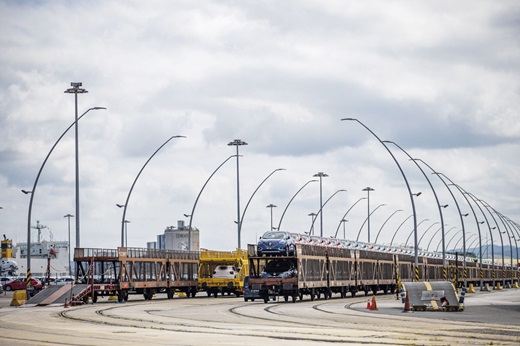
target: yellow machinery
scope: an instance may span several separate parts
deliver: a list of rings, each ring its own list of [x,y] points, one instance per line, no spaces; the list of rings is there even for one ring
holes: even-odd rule
[[[217,297],[218,293],[225,294],[233,294],[238,297],[243,293],[244,279],[249,273],[249,265],[247,251],[240,249],[233,251],[215,251],[204,249],[200,249],[200,260],[198,276],[198,287],[200,291],[206,291],[208,296]]]

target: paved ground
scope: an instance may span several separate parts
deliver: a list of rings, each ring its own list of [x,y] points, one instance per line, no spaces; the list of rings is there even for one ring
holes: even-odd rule
[[[245,302],[239,298],[229,297],[209,298],[201,294],[194,298],[177,297],[172,300],[164,299],[159,295],[151,301],[145,301],[139,296],[132,296],[129,302],[121,304],[103,298],[94,304],[70,308],[56,307],[9,307],[11,292],[0,296],[0,345],[41,345],[46,344],[81,345],[270,345],[363,344],[386,345],[520,345],[520,289],[506,289],[501,291],[481,292],[466,296],[466,306],[464,312],[419,312],[403,313],[403,304],[393,296],[376,296],[378,311],[366,310],[367,298],[363,297],[296,302]]]

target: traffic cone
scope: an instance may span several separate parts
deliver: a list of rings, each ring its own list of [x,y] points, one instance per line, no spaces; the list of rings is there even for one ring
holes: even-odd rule
[[[375,294],[372,298],[372,302],[371,305],[370,310],[374,310],[376,311],[378,310],[376,300]]]
[[[371,306],[370,299],[368,300],[367,301],[366,309],[371,309]]]
[[[408,292],[406,292],[405,303],[404,307],[403,312],[409,312],[411,311],[409,299],[408,294]]]

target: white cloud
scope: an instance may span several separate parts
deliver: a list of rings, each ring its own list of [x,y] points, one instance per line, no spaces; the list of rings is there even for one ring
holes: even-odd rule
[[[241,205],[242,209],[259,183],[277,167],[288,169],[271,176],[252,199],[244,221],[242,245],[252,242],[270,226],[270,202],[278,206],[273,211],[276,221],[292,196],[319,170],[330,175],[323,182],[324,200],[341,188],[349,192],[334,196],[324,210],[325,235],[334,234],[346,210],[366,193],[360,191],[367,186],[375,187],[370,206],[386,205],[373,214],[372,233],[396,210],[404,209],[390,219],[381,238],[386,243],[412,210],[403,178],[386,149],[359,124],[339,121],[345,117],[358,117],[382,139],[392,140],[514,220],[519,220],[518,192],[519,102],[518,5],[514,2],[382,2],[304,1],[279,3],[207,2],[203,6],[185,1],[68,3],[70,2],[0,3],[0,74],[0,151],[1,227],[9,238],[24,241],[28,199],[19,189],[30,189],[44,157],[62,132],[74,121],[74,96],[62,93],[74,81],[82,81],[89,94],[78,95],[80,113],[93,106],[105,106],[108,110],[91,112],[80,123],[80,163],[82,246],[115,247],[120,243],[121,211],[115,204],[124,202],[134,178],[151,154],[172,135],[186,135],[167,144],[150,162],[134,187],[127,214],[130,246],[141,246],[191,211],[195,199],[207,178],[236,149],[226,144],[237,137],[250,143],[240,149]],[[72,129],[56,148],[42,174],[35,197],[33,218],[52,227],[55,239],[66,239],[64,214],[74,213],[74,145]],[[236,246],[236,162],[230,159],[214,176],[201,195],[193,222],[201,231],[202,247],[228,250]],[[412,190],[424,192],[416,201],[418,222],[428,218],[418,229],[433,231],[439,215],[430,188],[418,169],[396,148],[390,147],[409,179]],[[318,184],[308,185],[293,201],[284,218],[283,226],[302,233],[310,228],[310,213],[319,210]],[[348,214],[347,236],[356,237],[366,216],[366,202],[362,201]],[[432,181],[441,199],[451,205],[446,211],[446,224],[460,226],[449,192],[435,176]],[[412,227],[409,219],[396,236],[404,243]],[[468,221],[468,232],[474,232],[475,222]],[[365,225],[360,238],[367,237]]]

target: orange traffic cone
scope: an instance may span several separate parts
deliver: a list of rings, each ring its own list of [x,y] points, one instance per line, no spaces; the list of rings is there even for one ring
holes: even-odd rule
[[[405,303],[403,312],[409,312],[411,311],[409,299],[408,294],[408,292],[406,292]]]
[[[370,299],[368,300],[367,301],[366,309],[371,309],[371,306]]]
[[[370,310],[376,310],[376,311],[378,310],[376,300],[375,294],[372,298],[372,302],[371,305]]]

